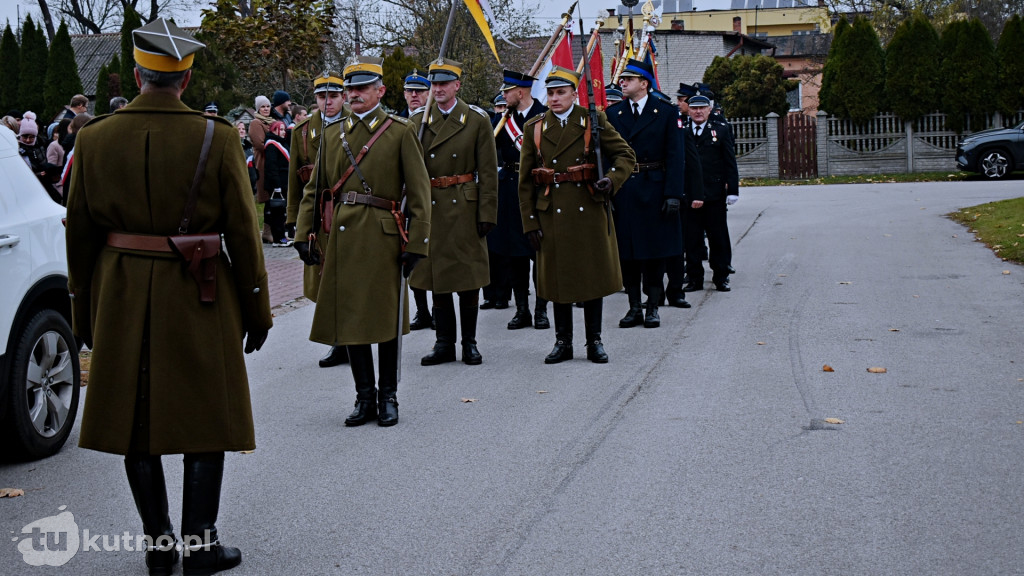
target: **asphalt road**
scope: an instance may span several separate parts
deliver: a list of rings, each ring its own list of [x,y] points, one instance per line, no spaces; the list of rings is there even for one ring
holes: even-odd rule
[[[434,334],[419,331],[406,338],[399,426],[344,428],[354,395],[349,368],[318,369],[316,360],[326,348],[307,341],[313,306],[300,307],[278,317],[264,350],[248,358],[259,447],[254,454],[229,454],[219,526],[223,542],[242,548],[244,564],[228,574],[565,575],[732,575],[1024,574],[1024,346],[1024,268],[1001,260],[945,215],[958,208],[1024,194],[1020,181],[746,188],[729,217],[734,246],[733,292],[692,292],[690,310],[662,309],[663,328],[621,330],[616,323],[627,308],[624,293],[606,298],[604,339],[611,363],[597,366],[584,360],[582,310],[575,310],[577,360],[549,367],[542,362],[554,341],[553,330],[506,331],[513,310],[481,312],[479,339],[484,365],[420,367]],[[144,574],[143,558],[134,551],[81,551],[61,568],[30,567],[16,548],[22,527],[68,506],[80,530],[115,535],[140,530],[119,457],[77,449],[77,431],[60,455],[34,464],[0,464],[0,487],[23,488],[26,496],[0,501],[0,527],[9,532],[9,544],[0,544],[0,572],[7,574]],[[166,457],[173,521],[179,525],[181,470],[179,457]]]

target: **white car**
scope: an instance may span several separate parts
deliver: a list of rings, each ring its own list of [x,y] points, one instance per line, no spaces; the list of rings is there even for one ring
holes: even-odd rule
[[[17,141],[10,129],[0,128],[0,355],[0,452],[18,459],[38,459],[57,453],[67,440],[76,418],[80,392],[79,344],[72,334],[67,279],[67,262],[64,225],[65,209],[52,200],[19,154]]]

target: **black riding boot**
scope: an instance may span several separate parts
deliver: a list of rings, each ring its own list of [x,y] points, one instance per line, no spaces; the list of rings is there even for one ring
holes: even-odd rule
[[[553,308],[556,336],[556,342],[552,351],[545,359],[545,364],[556,364],[573,358],[573,337],[572,304],[564,304],[554,303]]]
[[[398,421],[397,383],[398,361],[398,343],[396,338],[392,340],[378,344],[378,352],[379,360],[378,365],[380,373],[379,382],[379,389],[377,397],[378,424],[385,427],[395,425]]]
[[[478,365],[482,363],[482,356],[478,350],[476,338],[478,316],[479,312],[477,291],[459,292],[460,321],[462,333],[462,361],[468,365]]]
[[[619,322],[620,328],[625,328],[638,326],[644,323],[643,313],[640,295],[641,289],[639,284],[635,285],[628,285],[625,287],[629,303],[629,309],[625,316]],[[649,296],[649,302],[651,301]]]
[[[656,328],[660,326],[660,318],[658,312],[659,304],[662,300],[664,292],[660,282],[651,286],[643,322],[644,328]]]
[[[143,523],[144,534],[150,539],[146,554],[146,562],[150,576],[169,576],[180,556],[175,546],[176,541],[169,515],[165,481],[160,456],[142,455],[125,455],[125,468],[127,477],[138,512]]]
[[[350,364],[357,395],[353,412],[344,420],[345,426],[356,426],[364,424],[377,418],[377,392],[375,386],[375,377],[371,344],[348,346],[350,359]]]
[[[526,291],[516,289],[514,293],[516,305],[516,312],[512,320],[508,322],[507,327],[510,330],[515,330],[530,327],[532,324],[528,295]]]
[[[547,300],[543,299],[538,296],[536,299],[534,317],[534,329],[546,329],[550,328],[550,324],[547,313]]]
[[[341,345],[336,345],[331,347],[328,353],[319,360],[319,367],[324,368],[331,367],[347,363],[349,362],[348,353],[346,347]]]
[[[224,452],[184,454],[184,475],[182,521],[182,536],[184,548],[183,573],[187,576],[206,576],[238,566],[241,562],[241,554],[238,548],[222,546],[218,540],[216,524],[218,513],[224,462]]]
[[[416,307],[415,315],[410,325],[410,330],[419,330],[433,327],[433,320],[431,314],[428,309],[426,290],[412,288]]]
[[[603,305],[603,300],[599,298],[584,303],[584,310],[585,328],[587,348],[587,359],[596,363],[608,363],[608,356],[605,352],[601,340],[601,332]]]
[[[456,361],[455,345],[456,331],[454,306],[451,294],[439,295],[435,293],[434,320],[436,327],[436,341],[431,353],[421,358],[421,365],[430,366]],[[447,297],[447,302],[442,303]]]

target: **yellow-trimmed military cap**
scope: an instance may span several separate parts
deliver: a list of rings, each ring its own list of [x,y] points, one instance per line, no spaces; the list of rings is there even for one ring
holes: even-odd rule
[[[339,92],[343,91],[344,81],[340,74],[333,70],[326,70],[314,79],[314,93],[331,92]]]
[[[428,70],[428,80],[432,82],[443,82],[459,80],[462,72],[462,63],[445,58],[441,58],[431,63]]]
[[[158,72],[179,72],[189,69],[192,65],[195,53],[204,48],[205,44],[201,43],[179,28],[172,22],[163,18],[158,18],[132,32],[135,62],[141,67]]]
[[[344,70],[344,87],[351,87],[369,84],[383,78],[383,58],[366,56],[357,56]]]
[[[568,69],[560,66],[554,66],[545,81],[546,87],[551,88],[566,86],[570,86],[576,89],[579,83],[581,75],[573,70]]]

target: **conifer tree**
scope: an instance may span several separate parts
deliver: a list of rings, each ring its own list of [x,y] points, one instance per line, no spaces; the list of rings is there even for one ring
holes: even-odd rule
[[[833,38],[823,70],[821,86],[819,90],[819,109],[826,111],[831,114],[841,116],[846,115],[840,100],[834,97],[834,88],[842,54],[842,45],[844,36],[851,28],[850,24],[844,17],[840,17],[833,31]]]
[[[938,34],[928,19],[921,14],[917,14],[912,19],[904,21],[896,30],[886,50],[886,98],[893,112],[905,120],[914,121],[931,112],[938,110],[940,104],[939,95],[940,50]]]
[[[842,115],[860,123],[866,122],[879,112],[884,101],[883,96],[885,79],[884,74],[885,57],[876,32],[870,22],[862,17],[858,17],[848,32],[844,33],[840,48],[842,52],[831,97],[833,101],[841,101]]]
[[[44,93],[44,101],[47,118],[53,118],[73,96],[83,92],[83,87],[79,76],[77,64],[66,23],[62,21],[50,47]]]
[[[18,84],[20,61],[20,49],[17,40],[8,22],[3,33],[2,40],[0,40],[0,77],[2,81],[0,85],[0,114],[4,114],[11,109],[18,108]]]
[[[990,36],[979,19],[949,23],[941,38],[944,56],[941,75],[944,86],[943,109],[947,114],[947,125],[960,134],[966,127],[966,115],[973,115],[971,129],[975,131],[987,127],[982,115],[995,110],[994,89],[997,78],[995,51]]]
[[[115,54],[112,59],[107,65],[108,73],[108,94],[110,98],[117,96],[123,96],[120,80],[121,76],[121,61],[119,55]],[[134,82],[134,77],[132,79]]]
[[[103,65],[98,73],[95,91],[94,115],[98,115],[109,113],[109,101],[111,97],[109,93],[109,70],[107,65]]]
[[[139,92],[134,77],[134,46],[131,32],[142,25],[141,19],[137,12],[130,8],[124,8],[124,18],[121,29],[121,65],[120,69],[121,95],[131,101]]]
[[[999,111],[1006,116],[1011,116],[1020,110],[1024,110],[1024,52],[1024,21],[1018,13],[1007,21],[1001,34],[996,48],[998,75],[997,93],[996,100]]]
[[[383,79],[386,86],[392,86],[397,87],[385,93],[383,100],[384,105],[398,113],[407,107],[403,94],[403,90],[397,88],[404,85],[404,78],[417,68],[421,75],[426,76],[426,67],[420,66],[414,57],[405,55],[401,47],[395,47],[391,54],[384,57],[383,68]]]
[[[23,24],[18,90],[18,106],[23,111],[30,110],[36,112],[39,121],[44,121],[44,94],[48,55],[48,51],[43,30],[36,27],[29,15]]]

